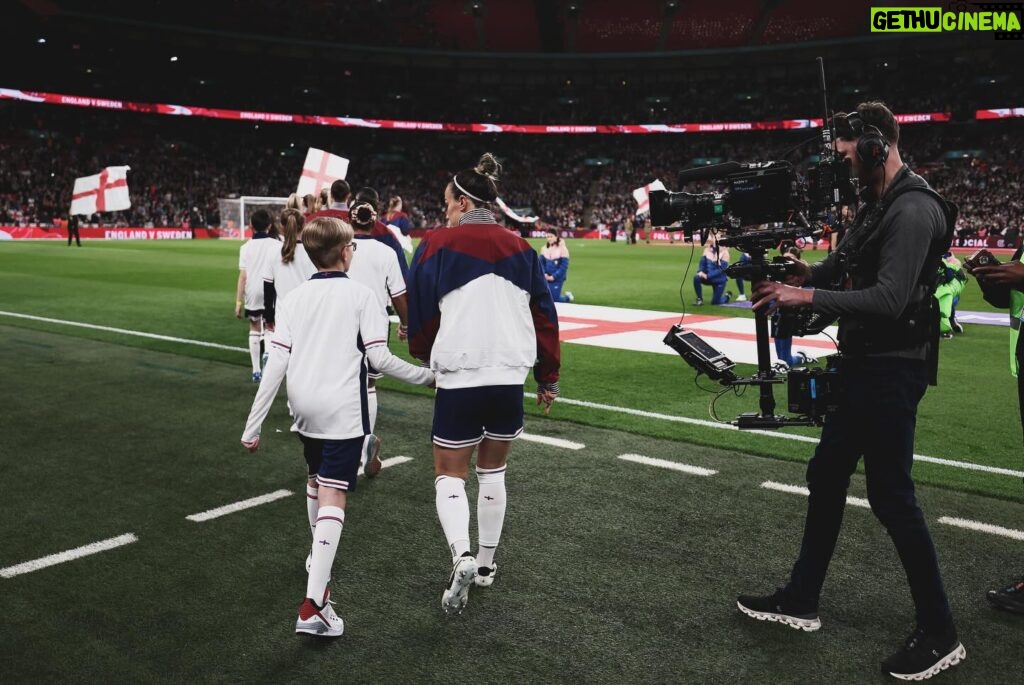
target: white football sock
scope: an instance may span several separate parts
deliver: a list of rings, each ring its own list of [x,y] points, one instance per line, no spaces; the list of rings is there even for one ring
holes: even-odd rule
[[[435,481],[437,513],[452,555],[453,561],[470,550],[469,533],[469,507],[465,489],[465,483],[464,479],[447,476],[438,476]]]
[[[254,373],[261,371],[260,362],[260,345],[262,334],[257,331],[250,331],[249,336],[249,348],[252,365],[252,370]]]
[[[476,558],[479,566],[492,567],[496,548],[499,544],[506,510],[505,466],[495,469],[476,469],[479,486],[477,506],[478,534],[478,552]]]
[[[306,487],[307,501],[307,513],[311,534],[315,535],[315,531],[319,508],[318,495],[318,488],[311,486],[307,483]]]
[[[374,434],[378,411],[378,400],[376,387],[368,388],[368,403],[370,428],[370,432]]]
[[[324,597],[343,526],[345,513],[342,508],[330,506],[320,507],[314,535],[311,565],[307,582],[306,596],[311,599],[319,606],[323,605]]]

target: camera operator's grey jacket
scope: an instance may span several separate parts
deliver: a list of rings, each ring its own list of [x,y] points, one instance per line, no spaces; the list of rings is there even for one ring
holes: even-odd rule
[[[844,267],[840,255],[843,247],[861,224],[857,222],[847,231],[834,254],[812,267],[810,284],[816,287],[812,307],[813,311],[828,316],[840,316],[839,337],[841,350],[845,328],[854,320],[891,320],[894,324],[911,304],[931,295],[930,289],[921,284],[922,270],[930,254],[947,234],[947,217],[944,209],[936,198],[929,194],[917,191],[900,194],[881,218],[876,231],[880,240],[877,280],[867,287],[847,290],[827,290],[819,289],[840,280]],[[885,193],[896,193],[910,186],[928,186],[924,180],[904,165]],[[878,356],[898,357],[924,360],[928,358],[929,342],[912,347],[874,353]],[[872,202],[861,207],[857,217],[864,218],[876,204]]]

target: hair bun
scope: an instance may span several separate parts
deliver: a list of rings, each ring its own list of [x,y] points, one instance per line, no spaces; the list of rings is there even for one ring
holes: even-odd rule
[[[496,182],[502,168],[496,157],[490,153],[484,153],[481,157],[477,165],[474,169],[478,174],[485,176]]]

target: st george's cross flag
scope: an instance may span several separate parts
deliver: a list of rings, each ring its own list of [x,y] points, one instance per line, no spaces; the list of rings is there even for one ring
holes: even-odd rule
[[[297,193],[300,197],[310,194],[317,195],[323,187],[329,188],[334,181],[346,178],[349,163],[348,159],[314,148],[309,148],[298,183]]]
[[[127,209],[131,206],[126,175],[130,168],[129,166],[113,166],[104,168],[100,174],[77,178],[74,183],[70,211],[71,215],[90,215],[100,212],[107,212]]]
[[[649,193],[653,190],[667,190],[661,181],[656,179],[651,183],[633,191],[633,196],[637,202],[638,206],[635,215],[639,216],[650,211],[649,200]]]

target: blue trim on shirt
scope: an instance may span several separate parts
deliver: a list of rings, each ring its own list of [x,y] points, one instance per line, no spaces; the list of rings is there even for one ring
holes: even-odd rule
[[[337,271],[319,271],[311,275],[310,280],[318,279],[341,278],[349,278],[345,272]]]

